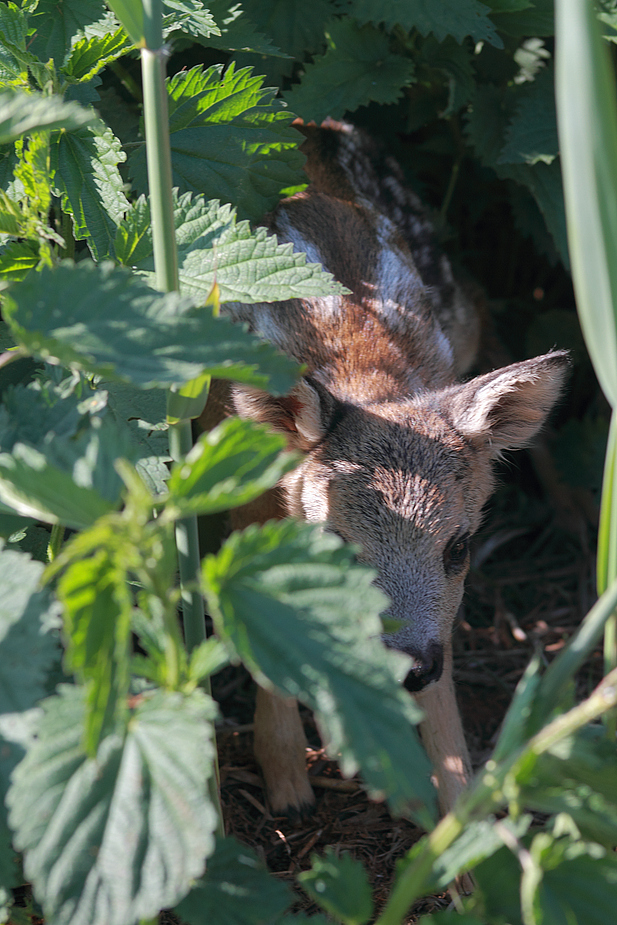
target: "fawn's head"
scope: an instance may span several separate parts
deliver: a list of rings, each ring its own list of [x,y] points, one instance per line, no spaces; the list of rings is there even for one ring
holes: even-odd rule
[[[376,583],[390,597],[388,615],[400,621],[400,629],[383,637],[386,644],[410,654],[415,662],[405,686],[417,691],[440,677],[444,652],[463,593],[464,580],[469,566],[469,540],[480,524],[482,508],[493,488],[492,462],[506,450],[525,446],[539,430],[562,387],[568,363],[565,352],[556,352],[518,363],[468,381],[394,401],[357,405],[342,402],[316,380],[302,380],[290,396],[281,399],[239,388],[235,394],[236,409],[242,414],[269,423],[287,436],[291,445],[307,453],[302,464],[285,479],[290,514],[321,524],[360,548],[359,558],[377,569]]]

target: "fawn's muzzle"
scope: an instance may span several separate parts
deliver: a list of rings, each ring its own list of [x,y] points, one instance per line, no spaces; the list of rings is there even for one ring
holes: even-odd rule
[[[442,673],[444,661],[444,655],[443,646],[438,643],[431,643],[422,654],[411,647],[402,649],[413,658],[415,663],[403,682],[405,688],[412,693],[421,691],[432,682],[438,681]]]

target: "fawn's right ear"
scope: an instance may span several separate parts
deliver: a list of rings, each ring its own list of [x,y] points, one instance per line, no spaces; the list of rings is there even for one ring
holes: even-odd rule
[[[289,448],[307,452],[322,440],[328,430],[328,424],[333,412],[335,401],[328,391],[316,383],[310,383],[305,379],[301,379],[287,396],[275,397],[263,391],[237,385],[232,390],[233,403],[236,412],[240,417],[247,418],[269,425],[275,431],[285,436],[288,441]]]

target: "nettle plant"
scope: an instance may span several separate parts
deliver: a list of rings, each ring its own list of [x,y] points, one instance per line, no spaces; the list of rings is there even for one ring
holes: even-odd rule
[[[415,899],[473,868],[479,888],[436,922],[610,922],[617,904],[617,792],[614,745],[592,721],[616,705],[615,670],[585,702],[568,710],[571,678],[600,638],[617,600],[612,583],[567,649],[543,672],[535,659],[518,689],[494,755],[455,809],[438,824],[427,761],[414,731],[420,712],[398,682],[407,665],[378,642],[384,598],[371,585],[372,575],[337,538],[294,522],[271,523],[234,534],[200,563],[195,518],[246,503],[274,484],[295,462],[280,438],[251,423],[232,418],[191,446],[190,420],[202,411],[212,375],[286,392],[299,372],[293,363],[219,315],[220,303],[325,296],[339,286],[319,267],[250,224],[304,183],[292,110],[307,118],[342,115],[372,101],[393,102],[407,86],[408,120],[454,116],[467,106],[467,132],[480,160],[531,191],[560,250],[561,188],[538,179],[559,174],[553,121],[545,119],[548,77],[534,81],[544,46],[520,38],[551,33],[551,11],[523,0],[429,4],[403,0],[389,5],[388,20],[372,0],[315,0],[309,20],[300,0],[234,3],[224,0],[143,0],[27,0],[0,4],[0,205],[3,373],[0,415],[0,667],[0,921],[10,916],[11,889],[27,878],[47,921],[69,925],[130,925],[172,907],[188,923],[290,921],[291,892],[262,869],[252,851],[224,837],[217,792],[213,702],[208,678],[228,662],[243,662],[259,683],[298,698],[314,710],[325,741],[347,776],[359,771],[368,790],[430,832],[400,864],[398,878],[378,922],[399,925]],[[347,925],[362,925],[374,916],[370,888],[360,863],[328,852],[298,879],[330,917]],[[144,127],[125,119],[123,142],[100,115],[128,110],[100,79],[109,67],[141,101],[132,73],[138,56],[142,62]],[[198,65],[163,79],[168,48],[196,45],[229,61],[226,67]],[[284,103],[243,63],[251,54],[284,89]],[[217,637],[204,639],[203,597],[213,620]],[[540,125],[547,131],[522,147],[521,136]],[[132,192],[120,170],[128,155]],[[533,809],[549,816],[532,828]],[[527,86],[512,79],[525,65]],[[548,235],[537,210],[535,231]],[[486,108],[498,103],[500,122]]]

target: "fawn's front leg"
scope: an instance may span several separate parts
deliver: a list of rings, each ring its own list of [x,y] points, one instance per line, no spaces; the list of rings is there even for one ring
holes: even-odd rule
[[[306,739],[300,718],[297,701],[291,698],[284,698],[258,687],[256,700],[254,746],[255,754],[263,772],[269,804],[274,815],[286,815],[292,820],[300,819],[312,813],[315,800],[306,769]]]
[[[450,811],[460,793],[466,786],[471,776],[471,765],[456,699],[452,674],[452,651],[451,643],[446,646],[442,677],[438,682],[416,695],[418,702],[425,714],[425,718],[420,727],[422,740],[434,770],[438,789],[440,808],[444,814]]]

